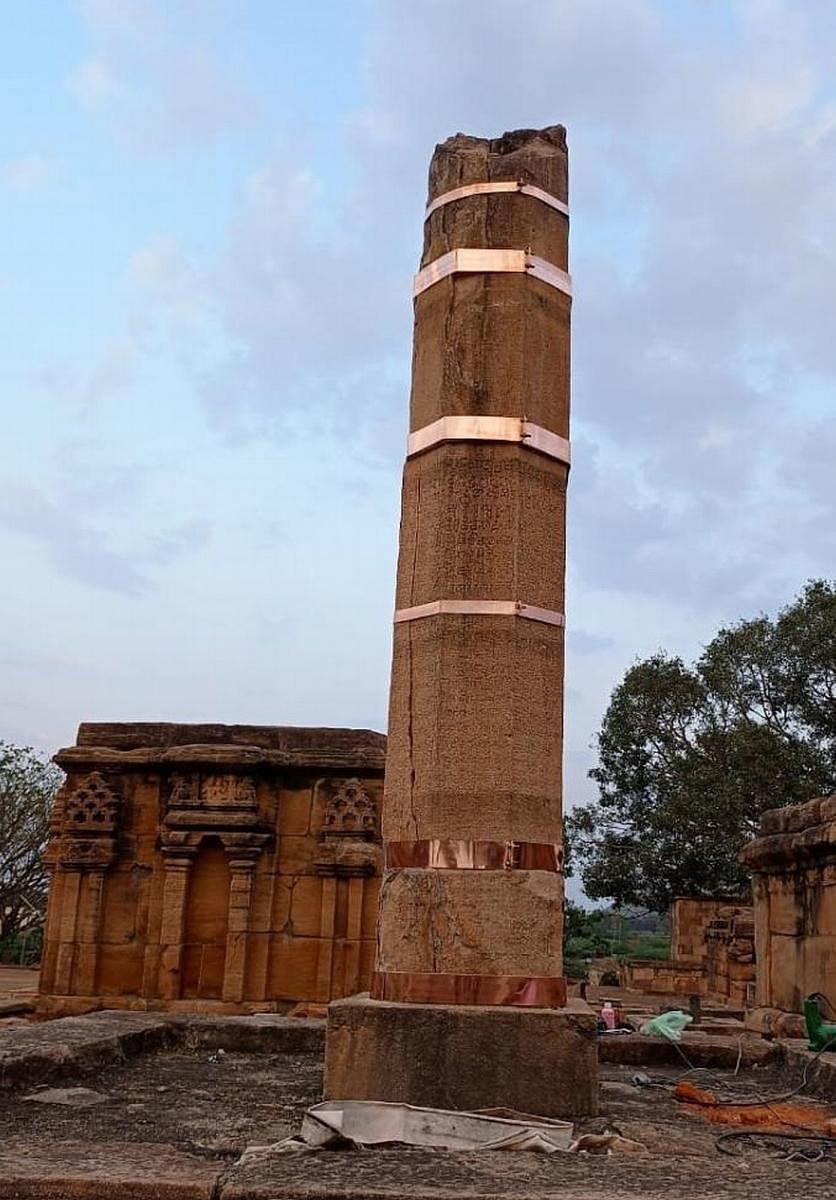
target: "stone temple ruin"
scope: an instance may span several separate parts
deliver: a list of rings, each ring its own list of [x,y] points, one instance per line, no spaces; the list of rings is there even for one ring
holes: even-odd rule
[[[431,162],[423,254],[415,285],[415,341],[395,609],[388,737],[364,730],[157,724],[83,724],[75,744],[55,756],[68,777],[56,803],[46,861],[52,876],[37,1016],[62,1018],[0,1031],[0,1200],[65,1195],[265,1200],[297,1195],[450,1198],[463,1195],[735,1196],[714,1124],[724,1106],[692,1080],[751,1091],[726,1107],[775,1120],[775,1107],[750,1098],[759,1091],[806,1093],[808,1107],[788,1127],[805,1140],[804,1160],[746,1157],[745,1194],[797,1200],[831,1193],[836,1129],[836,1046],[808,1052],[800,1012],[810,993],[836,994],[836,796],[769,813],[741,859],[753,874],[753,907],[736,897],[680,897],[673,906],[671,960],[623,965],[620,986],[571,984],[564,978],[562,800],[565,532],[569,447],[568,165],[565,132],[560,126],[481,139],[458,134],[437,148]],[[384,1154],[293,1154],[305,1116],[324,1092],[341,1113],[355,1101],[459,1110],[510,1110],[575,1123],[571,1155],[474,1154],[388,1148]],[[639,1029],[665,1007],[691,1008],[697,1017],[679,1045]],[[597,1011],[613,1000],[631,1033],[609,1036]],[[56,1106],[94,1105],[94,1120]]]
[[[766,812],[762,818],[759,836],[742,851],[741,862],[753,873],[756,973],[754,1005],[748,1023],[771,1032],[803,1036],[802,1007],[806,996],[820,991],[833,1002],[836,991],[836,795]]]
[[[368,731],[190,725],[84,725],[80,727],[77,744],[55,755],[68,777],[55,806],[47,858],[51,882],[39,1000],[41,1012],[57,1014],[112,1008],[239,1012],[287,1010],[295,1004],[321,1004],[369,986],[380,870],[379,828],[385,737]]]

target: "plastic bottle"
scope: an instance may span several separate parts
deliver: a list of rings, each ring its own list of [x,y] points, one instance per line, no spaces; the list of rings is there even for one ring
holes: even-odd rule
[[[606,1025],[608,1030],[614,1030],[616,1025],[616,1013],[610,1001],[605,1001],[601,1010],[601,1018]]]

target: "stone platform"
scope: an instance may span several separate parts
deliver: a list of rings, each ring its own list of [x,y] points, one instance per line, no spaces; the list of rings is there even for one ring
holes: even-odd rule
[[[18,1086],[0,1090],[0,1200],[380,1200],[626,1200],[759,1200],[776,1195],[789,1200],[832,1194],[833,1163],[779,1162],[767,1152],[729,1158],[717,1150],[718,1127],[684,1111],[665,1088],[637,1089],[629,1081],[636,1068],[603,1063],[601,1070],[601,1116],[575,1121],[576,1134],[613,1128],[646,1147],[643,1152],[628,1154],[445,1153],[396,1146],[367,1151],[267,1155],[237,1166],[245,1146],[269,1145],[299,1130],[304,1110],[321,1097],[323,1022],[298,1022],[277,1016],[218,1018],[102,1013],[0,1032],[0,1050],[19,1061]],[[737,1047],[731,1043],[721,1073],[730,1085],[778,1091],[799,1081],[801,1062],[785,1076],[780,1064],[735,1070]],[[92,1108],[27,1101],[47,1074],[52,1087],[93,1089],[102,1099]],[[683,1072],[680,1064],[653,1068],[654,1079],[670,1084]],[[683,1044],[691,1057],[692,1041],[687,1034]]]
[[[364,995],[333,1002],[329,1007],[326,1064],[325,1096],[334,1099],[371,1099],[450,1109],[514,1108],[520,1111],[558,1117],[594,1115],[597,1111],[597,1053],[596,1016],[585,1002],[572,998],[564,1008],[554,1009],[408,1004],[372,1000]]]

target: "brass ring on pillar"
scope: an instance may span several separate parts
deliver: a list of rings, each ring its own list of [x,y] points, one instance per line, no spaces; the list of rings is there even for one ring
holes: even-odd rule
[[[569,208],[567,204],[543,189],[521,181],[498,181],[474,183],[453,189],[436,197],[426,208],[425,221],[436,210],[450,203],[475,195],[506,193],[514,193],[530,196],[569,217]]]
[[[372,999],[397,1003],[555,1008],[564,1007],[567,1001],[567,984],[563,977],[540,977],[466,974],[374,971],[369,994]]]
[[[514,442],[570,466],[570,443],[567,439],[527,420],[523,417],[474,415],[446,415],[408,435],[407,459],[420,454],[439,444],[455,441]]]
[[[393,621],[397,624],[444,614],[469,615],[511,616],[558,626],[565,626],[565,616],[561,613],[516,601],[472,599],[474,600],[439,600],[396,610]]]
[[[571,277],[567,272],[527,250],[511,249],[456,248],[440,256],[419,270],[414,280],[413,293],[414,298],[448,276],[459,273],[522,273],[532,276],[571,297],[572,293]]]
[[[438,870],[532,870],[562,872],[563,850],[561,846],[551,843],[454,839],[390,840],[384,844],[384,864],[386,869],[411,868]]]

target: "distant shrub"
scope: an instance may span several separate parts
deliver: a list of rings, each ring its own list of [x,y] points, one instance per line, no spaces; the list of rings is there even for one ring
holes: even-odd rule
[[[15,965],[32,966],[40,963],[43,941],[43,926],[37,925],[17,932],[4,938],[0,938],[0,963]]]
[[[564,960],[564,976],[569,979],[576,980],[584,980],[587,976],[587,971],[586,964],[582,961],[575,959]]]

